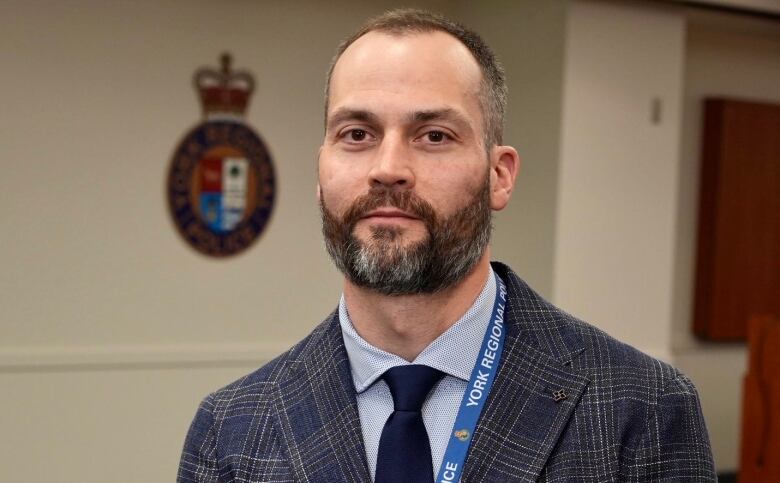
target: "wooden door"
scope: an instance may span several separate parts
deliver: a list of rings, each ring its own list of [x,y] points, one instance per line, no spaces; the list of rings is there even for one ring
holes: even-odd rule
[[[725,99],[706,99],[702,157],[694,326],[696,335],[709,340],[745,340],[747,321],[754,316],[780,316],[780,105]]]
[[[749,358],[748,371],[744,379],[741,448],[739,483],[753,483],[780,482],[780,353],[777,349],[780,345],[780,319],[758,317],[751,320],[749,329]]]

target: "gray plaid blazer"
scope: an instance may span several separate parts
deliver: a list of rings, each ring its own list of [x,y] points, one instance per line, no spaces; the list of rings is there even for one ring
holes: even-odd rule
[[[507,337],[499,371],[475,432],[464,468],[462,482],[581,482],[716,481],[709,441],[695,388],[687,378],[671,366],[643,354],[547,303],[503,264],[492,265],[508,286],[508,306],[505,316]],[[337,314],[333,313],[306,338],[269,364],[206,397],[200,405],[186,439],[178,474],[178,482],[370,482],[354,390]],[[552,393],[563,389],[567,397],[557,403]]]

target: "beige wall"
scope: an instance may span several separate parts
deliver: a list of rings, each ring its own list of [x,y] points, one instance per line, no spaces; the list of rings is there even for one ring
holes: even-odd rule
[[[258,366],[309,332],[337,303],[341,280],[322,250],[315,197],[315,155],[322,133],[322,79],[338,40],[368,16],[393,6],[393,2],[260,2],[254,1],[134,2],[82,0],[66,2],[0,1],[0,161],[4,169],[0,181],[0,388],[0,481],[171,481],[174,476],[184,435],[201,397]],[[225,48],[233,53],[236,67],[251,69],[259,81],[248,119],[270,147],[277,172],[278,194],[274,217],[260,241],[244,254],[225,260],[204,259],[181,242],[167,215],[164,183],[171,152],[187,130],[199,120],[199,107],[189,81],[196,66],[214,63]],[[511,76],[512,95],[507,139],[524,153],[524,172],[513,205],[496,220],[495,257],[509,262],[545,293],[551,292],[555,191],[565,2],[506,2],[499,11],[489,5],[475,9],[467,2],[430,1],[417,3],[478,25],[503,59]]]
[[[563,99],[564,103],[559,180],[554,287],[554,301],[563,308],[595,324],[617,338],[661,359],[670,360],[670,286],[672,270],[675,195],[680,117],[680,97],[683,61],[684,17],[678,10],[641,4],[627,8],[623,2],[582,1],[573,3],[569,11]],[[653,119],[654,102],[659,104],[659,119]]]

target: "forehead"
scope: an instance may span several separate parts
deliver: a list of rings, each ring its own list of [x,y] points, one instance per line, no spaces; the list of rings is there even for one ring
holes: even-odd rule
[[[465,45],[449,34],[441,31],[397,34],[373,31],[359,38],[345,50],[334,67],[329,90],[329,112],[345,105],[364,104],[358,107],[371,108],[370,104],[414,103],[416,108],[451,107],[473,114],[475,108],[479,110],[479,95],[482,76],[479,65]]]

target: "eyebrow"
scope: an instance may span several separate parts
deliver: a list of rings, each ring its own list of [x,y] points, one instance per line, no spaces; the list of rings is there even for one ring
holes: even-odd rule
[[[330,130],[339,124],[346,121],[356,121],[371,124],[378,124],[378,116],[366,110],[347,108],[340,108],[333,113],[327,120],[326,130]]]
[[[411,113],[408,117],[409,120],[417,123],[435,121],[449,121],[464,127],[470,126],[470,124],[466,118],[457,110],[450,108],[444,108],[442,109],[436,109],[417,111]]]

